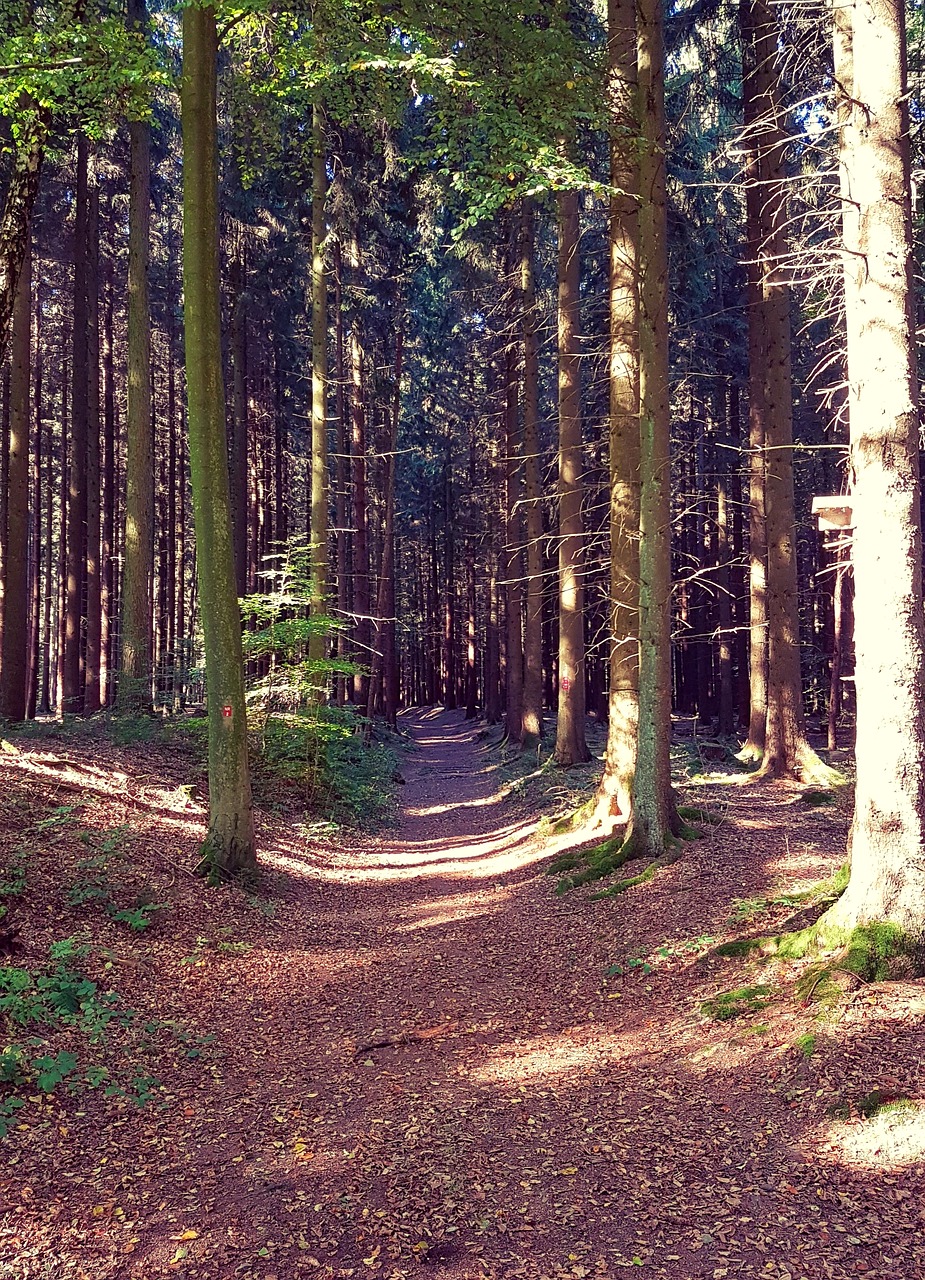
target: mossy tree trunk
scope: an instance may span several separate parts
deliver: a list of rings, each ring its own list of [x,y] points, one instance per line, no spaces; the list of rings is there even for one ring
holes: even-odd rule
[[[873,920],[895,924],[916,944],[925,945],[925,624],[923,620],[919,440],[920,425],[912,271],[911,191],[904,9],[899,0],[859,0],[850,8],[836,8],[836,79],[844,108],[841,156],[850,433],[853,486],[857,724],[857,781],[851,845],[851,876],[845,893],[821,921],[821,935],[832,937]]]
[[[31,256],[28,243],[19,274],[12,316],[11,355],[9,395],[9,425],[5,527],[0,529],[3,540],[5,565],[3,594],[2,671],[0,675],[0,715],[17,722],[25,719],[27,704],[27,640],[28,594],[30,386],[31,278]]]
[[[608,9],[609,107],[611,114],[611,183],[617,193],[610,198],[610,341],[609,386],[610,418],[609,449],[610,489],[610,592],[612,639],[605,766],[595,806],[595,821],[602,825],[615,818],[629,819],[637,746],[639,695],[639,459],[640,437],[638,365],[638,283],[636,253],[638,229],[638,176],[634,146],[637,95],[636,0],[610,0]]]
[[[523,335],[523,399],[522,432],[525,498],[524,505],[526,597],[523,637],[524,664],[521,743],[524,748],[535,747],[543,735],[543,655],[542,618],[544,590],[543,571],[543,509],[539,417],[538,323],[536,304],[534,212],[532,202],[525,198],[521,211],[520,276]]]
[[[637,33],[640,137],[638,258],[639,266],[640,522],[639,636],[640,640],[638,749],[633,783],[631,820],[626,842],[635,854],[663,857],[678,826],[670,779],[671,695],[670,642],[670,507],[667,205],[665,179],[664,44],[661,0],[639,0]]]
[[[216,132],[216,78],[217,44],[215,9],[208,7],[183,10],[183,63],[181,95],[183,142],[184,308],[189,440],[201,616],[204,634],[208,699],[210,821],[204,852],[206,864],[220,875],[231,875],[254,864],[256,857],[249,770],[241,625],[233,554],[221,347]]]
[[[151,646],[154,485],[151,361],[151,330],[148,276],[150,249],[150,125],[135,120],[129,124],[130,153],[126,449],[123,567],[121,597],[121,665],[116,704],[121,712],[138,713],[151,708]],[[145,0],[129,0],[128,21],[141,31],[148,29]]]
[[[312,587],[311,613],[317,619],[326,615],[329,571],[328,527],[329,473],[327,427],[327,389],[328,385],[327,348],[328,325],[327,274],[324,258],[326,231],[325,206],[327,195],[327,177],[322,108],[316,104],[312,116],[312,261],[311,284],[312,320],[310,548]],[[315,630],[309,638],[309,659],[314,664],[323,664],[327,650],[327,635],[321,630]],[[326,678],[320,673],[316,678],[318,700],[323,701]]]
[[[559,273],[558,340],[559,480],[558,485],[559,532],[559,683],[555,761],[563,767],[590,760],[585,731],[584,591],[583,587],[584,535],[582,513],[583,475],[580,361],[580,240],[578,192],[565,190],[558,196],[558,269]]]

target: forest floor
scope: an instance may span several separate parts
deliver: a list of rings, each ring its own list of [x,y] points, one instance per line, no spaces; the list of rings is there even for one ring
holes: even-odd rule
[[[558,896],[531,806],[499,791],[498,751],[456,714],[430,712],[403,718],[417,744],[404,761],[398,825],[375,836],[311,833],[285,805],[258,815],[263,874],[251,888],[210,889],[192,874],[204,816],[189,759],[171,747],[15,736],[0,754],[0,889],[14,949],[0,973],[0,997],[22,1060],[1,1059],[9,1132],[0,1145],[0,1275],[18,1280],[343,1277],[460,1279],[648,1276],[667,1280],[925,1278],[925,983],[845,984],[835,1000],[804,1002],[795,991],[799,965],[715,957],[716,942],[777,929],[794,912],[793,894],[830,875],[844,859],[846,813],[805,803],[800,788],[714,778],[693,796],[724,815],[678,862],[621,898],[593,901],[593,886]],[[741,1016],[717,1022],[703,1002],[743,987]]]

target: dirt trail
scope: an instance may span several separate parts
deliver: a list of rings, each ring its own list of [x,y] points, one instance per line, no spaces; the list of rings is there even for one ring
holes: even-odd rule
[[[922,1001],[878,991],[860,996],[839,1024],[821,1023],[789,998],[731,1025],[705,1022],[699,1004],[714,992],[755,981],[741,961],[704,960],[709,938],[723,936],[732,902],[825,874],[839,859],[840,832],[830,815],[809,815],[809,830],[797,830],[793,793],[782,787],[735,801],[729,820],[651,883],[616,900],[593,903],[585,891],[555,898],[530,822],[496,796],[490,756],[458,715],[421,713],[405,719],[419,745],[404,767],[400,827],[381,837],[318,850],[267,819],[280,895],[276,916],[251,925],[251,952],[185,968],[165,940],[143,979],[150,1000],[211,1040],[200,1058],[164,1069],[164,1107],[69,1117],[53,1181],[41,1170],[49,1136],[23,1139],[13,1178],[32,1192],[8,1218],[0,1258],[11,1259],[10,1234],[34,1251],[5,1273],[24,1280],[45,1276],[293,1279],[304,1276],[466,1280],[641,1275],[667,1280],[925,1278],[925,1141],[895,1117],[838,1124],[825,1109],[885,1083],[894,1094],[921,1096]],[[805,1058],[793,1041],[810,1030],[818,1051]],[[194,913],[184,927],[205,928]]]

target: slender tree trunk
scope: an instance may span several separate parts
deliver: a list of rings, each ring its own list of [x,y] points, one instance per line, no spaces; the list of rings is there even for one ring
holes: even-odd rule
[[[774,50],[765,33],[760,40],[753,0],[741,0],[740,8],[743,48],[743,91],[747,154],[746,171],[746,252],[749,376],[748,380],[749,598],[749,706],[748,737],[738,757],[744,761],[760,761],[764,755],[768,705],[767,684],[768,674],[766,482],[766,423],[768,410],[765,389],[766,336],[762,286],[762,208],[766,194],[761,182],[763,134],[773,105],[767,100],[768,77],[758,64],[774,57]]]
[[[184,305],[189,440],[199,581],[208,692],[210,821],[204,852],[204,863],[218,875],[231,875],[255,862],[256,857],[249,771],[241,623],[235,579],[226,442],[220,318],[216,103],[217,45],[215,9],[208,7],[183,10],[183,68],[181,82],[181,108],[183,135]]]
[[[101,419],[99,317],[99,191],[97,158],[94,148],[89,160],[87,263],[87,400],[88,422],[87,486],[86,637],[84,713],[91,716],[101,708],[102,589],[100,553],[101,547],[101,460],[100,437]]]
[[[641,139],[639,179],[640,201],[638,244],[640,275],[640,545],[639,631],[640,641],[638,751],[632,791],[632,814],[628,841],[634,852],[663,857],[678,826],[670,779],[671,704],[670,599],[670,507],[667,205],[665,180],[664,50],[661,0],[640,0],[638,11],[638,66]]]
[[[322,108],[316,104],[312,116],[313,179],[312,192],[312,302],[311,517],[310,538],[312,581],[312,614],[317,618],[324,616],[327,610],[328,576],[328,522],[329,474],[327,432],[327,276],[324,259],[325,225],[325,208],[327,181]],[[312,633],[309,643],[310,661],[321,663],[326,655],[327,636],[319,630]],[[323,700],[326,676],[318,679],[318,699]]]
[[[456,615],[455,604],[455,543],[453,525],[453,511],[452,458],[448,447],[445,465],[444,490],[444,567],[446,595],[445,600],[443,643],[444,687],[444,703],[447,710],[456,710],[458,705],[456,681],[455,646]]]
[[[113,339],[113,276],[111,256],[107,270],[106,302],[102,341],[102,379],[103,435],[101,549],[101,651],[100,680],[102,701],[107,706],[112,705],[113,679],[115,580],[114,568],[116,508],[115,475],[116,428],[115,421],[115,385]]]
[[[128,364],[127,387],[125,509],[121,606],[121,671],[118,689],[118,706],[124,712],[143,712],[151,707],[151,639],[154,478],[153,451],[150,324],[148,270],[150,251],[150,126],[145,122],[130,122],[129,260],[128,265]],[[135,28],[147,34],[146,0],[130,0],[129,19]]]
[[[349,436],[345,390],[346,370],[342,288],[342,259],[340,242],[336,241],[334,247],[335,328],[337,445],[335,511],[336,535],[337,609],[340,626],[337,637],[337,657],[345,663],[349,656],[349,640],[345,629],[350,605],[350,578],[348,570],[348,516]],[[336,701],[341,705],[345,703],[347,692],[347,677],[339,674],[336,679]],[[278,439],[278,458],[281,445]],[[282,475],[278,465],[277,476]],[[278,504],[282,498],[278,491]]]
[[[765,414],[765,482],[767,549],[767,718],[761,776],[796,776],[808,780],[825,775],[823,765],[806,740],[801,677],[793,463],[790,291],[785,264],[787,249],[787,216],[785,148],[776,65],[777,32],[773,10],[766,0],[752,0],[747,19],[754,42],[754,74],[760,203],[758,258],[762,328],[763,407]]]
[[[518,394],[515,349],[509,340],[504,350],[504,417],[506,476],[505,502],[505,594],[506,636],[506,705],[505,730],[508,741],[519,743],[523,729],[524,656],[522,622],[523,587],[522,582],[522,495],[523,481],[521,465],[522,443],[518,413]]]
[[[230,285],[232,296],[230,346],[232,373],[232,413],[230,467],[234,552],[237,590],[240,597],[248,592],[248,426],[246,264],[243,237],[239,237],[239,241],[233,256],[230,271]]]
[[[88,148],[86,139],[81,133],[77,140],[76,204],[74,242],[74,290],[72,348],[71,440],[68,513],[65,643],[63,672],[62,709],[65,714],[81,714],[84,704],[81,652],[84,591],[86,581],[88,410],[88,328],[87,305],[88,195]]]
[[[370,617],[370,573],[367,528],[367,480],[366,427],[363,376],[363,350],[358,318],[354,317],[350,339],[351,389],[351,445],[353,485],[353,610],[356,620],[354,636],[357,649],[357,660],[361,668],[354,676],[354,700],[361,708],[367,705],[368,697],[371,630]]]
[[[583,585],[584,533],[581,508],[583,489],[579,316],[580,278],[578,194],[567,190],[558,197],[559,231],[558,401],[559,411],[559,687],[555,760],[559,765],[569,766],[591,759],[585,735],[584,589]]]
[[[913,299],[909,135],[904,8],[897,0],[861,0],[851,8],[836,9],[836,75],[841,97],[851,111],[842,133],[842,189],[850,428],[854,515],[855,635],[857,658],[857,779],[851,841],[851,878],[846,892],[820,923],[822,935],[831,937],[874,919],[897,924],[919,948],[925,943],[925,627],[922,597],[922,544],[919,466],[919,396]]]
[[[610,198],[610,348],[609,381],[610,432],[609,441],[610,493],[610,595],[612,636],[606,758],[595,810],[595,821],[602,824],[615,817],[629,819],[637,743],[639,700],[639,458],[640,436],[638,367],[638,271],[636,258],[638,229],[638,179],[632,142],[638,92],[635,0],[610,0],[608,15],[609,88],[612,117],[611,150],[611,182],[618,193]]]
[[[43,428],[43,387],[44,367],[41,280],[36,289],[34,335],[34,386],[33,395],[35,430],[31,479],[32,499],[29,572],[30,578],[29,627],[29,653],[26,715],[28,719],[35,719],[38,703],[38,689],[41,653],[41,602],[43,547],[42,532],[43,520],[42,458],[45,439]]]
[[[0,714],[13,722],[25,719],[27,705],[29,482],[31,290],[31,253],[27,243],[17,286],[12,318],[8,487],[4,541],[6,553],[2,642],[2,668],[0,672]]]
[[[539,378],[538,321],[536,301],[534,212],[532,203],[527,197],[523,202],[521,218],[521,290],[523,318],[523,443],[525,492],[524,521],[526,537],[526,603],[523,637],[524,663],[522,726],[522,746],[526,749],[535,746],[543,736],[543,662],[542,617],[544,589],[543,497],[539,416]]]

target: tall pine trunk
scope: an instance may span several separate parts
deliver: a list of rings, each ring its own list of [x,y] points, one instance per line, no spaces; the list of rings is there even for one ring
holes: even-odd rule
[[[610,198],[610,360],[609,364],[610,594],[612,639],[606,759],[596,804],[595,821],[603,825],[617,816],[625,821],[630,813],[637,744],[639,689],[639,455],[640,435],[638,367],[638,304],[637,271],[638,201],[633,197],[639,186],[634,147],[637,85],[636,16],[635,0],[610,0],[608,15],[609,90],[611,114],[611,182],[618,193]]]
[[[204,864],[214,873],[227,876],[255,863],[256,855],[249,771],[241,623],[235,579],[226,442],[220,315],[216,102],[217,44],[215,9],[208,7],[183,10],[183,68],[180,88],[183,144],[184,307],[189,440],[201,612],[205,646],[209,733],[209,829],[204,848]]]
[[[578,193],[566,190],[558,197],[559,247],[558,382],[559,434],[559,687],[555,761],[565,767],[591,759],[585,735],[584,591],[583,585],[584,533],[581,507],[583,488],[579,315],[580,278]]]
[[[671,575],[670,536],[670,505],[667,203],[666,199],[663,22],[661,0],[640,0],[638,11],[638,62],[640,146],[638,257],[640,273],[639,375],[640,401],[640,546],[639,627],[640,644],[638,750],[632,790],[632,813],[627,845],[635,854],[663,856],[678,825],[670,783],[671,696],[670,609]]]
[[[841,149],[850,436],[853,489],[857,719],[857,777],[851,843],[851,878],[846,892],[820,923],[820,934],[833,940],[856,925],[879,919],[896,924],[920,948],[925,942],[925,624],[923,617],[919,441],[919,388],[916,366],[905,23],[902,0],[859,0],[853,7],[836,9],[836,75],[844,111]]]
[[[322,110],[316,103],[312,117],[312,260],[311,279],[312,323],[310,548],[312,584],[312,614],[317,620],[326,614],[328,585],[328,512],[329,490],[327,426],[327,274],[324,260],[325,224],[325,205],[327,193],[327,179]],[[310,662],[318,665],[324,660],[327,646],[325,632],[319,628],[311,633],[309,645]],[[323,700],[326,677],[320,675],[316,680],[318,700]]]
[[[8,462],[7,479],[6,528],[2,530],[5,552],[4,606],[2,636],[2,667],[0,671],[0,714],[12,721],[24,720],[27,707],[27,669],[29,490],[31,288],[31,255],[28,244],[18,279],[12,318]]]
[[[126,456],[123,563],[121,599],[121,670],[118,687],[118,707],[125,712],[142,712],[151,706],[151,638],[154,489],[151,365],[151,345],[148,270],[150,251],[150,125],[136,121],[129,124],[130,150],[127,377]],[[147,32],[146,0],[129,0],[129,22],[138,30]]]
[[[62,710],[65,714],[81,714],[84,706],[82,647],[82,631],[84,592],[86,577],[88,411],[88,328],[87,305],[88,203],[88,146],[86,138],[80,133],[77,140],[74,260],[73,324],[71,354],[71,440],[69,460],[69,478],[63,671]]]
[[[522,720],[522,746],[526,749],[536,746],[543,735],[543,663],[542,618],[544,591],[543,496],[540,445],[538,320],[536,300],[534,215],[532,201],[524,199],[521,217],[521,296],[523,315],[523,408],[522,427],[525,499],[524,503],[526,598],[523,637],[524,666]]]

